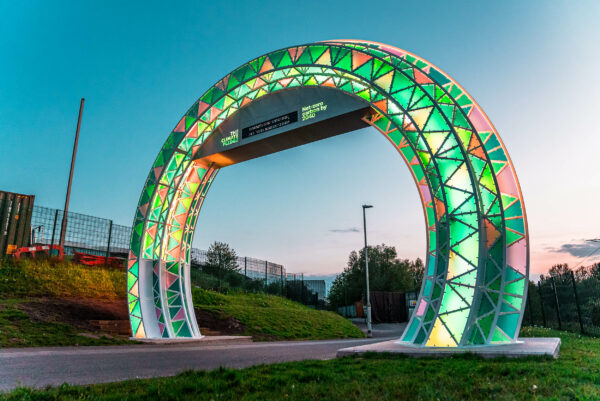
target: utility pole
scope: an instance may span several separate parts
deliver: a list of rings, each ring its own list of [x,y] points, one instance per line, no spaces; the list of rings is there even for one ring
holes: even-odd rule
[[[367,337],[372,337],[372,332],[371,309],[370,296],[369,281],[368,258],[367,236],[366,229],[366,216],[365,209],[374,207],[371,205],[362,205],[363,213],[364,238],[365,250],[366,289],[366,297],[367,319]]]
[[[74,144],[70,169],[67,191],[62,221],[59,245],[64,248],[67,224],[67,216],[68,212],[71,189],[76,156],[79,136],[81,121],[85,98],[82,98],[80,104],[79,113]]]
[[[579,263],[572,268],[573,271],[575,271],[575,269],[581,265],[590,257],[594,254],[600,249],[600,244],[599,246],[595,248],[582,259],[581,259]],[[587,239],[584,241],[589,242],[600,243],[600,238],[596,238],[592,239]]]

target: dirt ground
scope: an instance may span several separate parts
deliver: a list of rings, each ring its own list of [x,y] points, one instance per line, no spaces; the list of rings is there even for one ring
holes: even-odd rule
[[[204,335],[243,335],[246,331],[246,327],[243,325],[236,319],[232,317],[223,316],[215,312],[196,308],[195,313],[200,332]]]
[[[99,320],[121,321],[128,320],[128,315],[127,306],[125,302],[118,300],[113,301],[103,300],[42,298],[24,302],[18,304],[18,308],[28,314],[32,320],[37,321],[62,323],[71,325],[82,331],[99,332],[97,326],[90,321]]]

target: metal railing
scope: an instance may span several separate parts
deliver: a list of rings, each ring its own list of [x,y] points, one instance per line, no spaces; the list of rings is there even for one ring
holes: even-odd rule
[[[575,273],[569,270],[561,273],[548,276],[542,276],[537,284],[530,282],[528,290],[528,297],[523,319],[523,325],[535,325],[562,330],[577,332],[590,335],[600,336],[600,273],[592,274],[579,271]]]
[[[245,257],[237,256],[237,264],[239,269],[239,273],[249,278],[256,280],[261,280],[267,284],[269,284],[282,281],[288,277],[288,274],[283,266],[269,261],[257,259],[249,257]],[[208,262],[207,251],[193,248],[191,252],[191,264],[204,265]]]

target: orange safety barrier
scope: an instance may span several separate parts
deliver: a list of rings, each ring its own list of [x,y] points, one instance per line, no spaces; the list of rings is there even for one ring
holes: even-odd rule
[[[78,263],[83,264],[89,266],[104,265],[108,265],[116,267],[125,267],[123,258],[115,257],[109,257],[89,254],[77,252],[74,252],[74,256],[73,260]]]
[[[43,252],[46,256],[50,256],[50,249],[58,251],[58,257],[61,261],[64,257],[64,249],[59,245],[36,245],[38,246],[24,247],[18,248],[13,254],[16,259],[20,259],[23,255],[29,255],[34,258],[36,258],[38,253]]]

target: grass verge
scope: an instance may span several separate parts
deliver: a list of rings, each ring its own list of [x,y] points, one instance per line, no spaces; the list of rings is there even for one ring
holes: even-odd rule
[[[307,361],[258,366],[241,370],[221,369],[208,372],[187,372],[168,378],[133,380],[116,383],[87,386],[64,386],[40,391],[20,389],[0,397],[4,400],[189,400],[459,400],[589,400],[600,399],[600,340],[568,333],[536,328],[524,328],[521,335],[532,336],[560,336],[563,342],[559,359],[540,358],[510,359],[503,358],[487,360],[471,355],[458,356],[444,359],[413,359],[400,356],[370,354],[363,357],[351,357],[326,361]]]
[[[237,293],[223,294],[200,289],[193,289],[193,296],[194,308],[211,312],[224,318],[231,317],[240,322],[246,329],[245,335],[251,335],[257,341],[305,339],[359,338],[364,337],[363,332],[346,319],[332,312],[311,309],[301,304],[282,297],[260,293]]]

